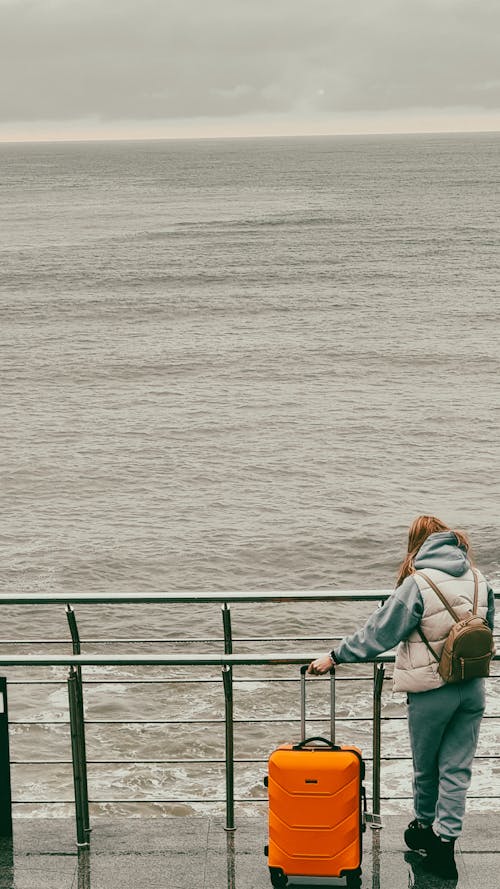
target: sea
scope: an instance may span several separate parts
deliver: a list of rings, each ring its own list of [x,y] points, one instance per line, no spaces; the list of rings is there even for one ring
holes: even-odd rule
[[[392,588],[405,549],[409,523],[422,512],[469,532],[476,561],[499,592],[500,410],[500,133],[481,134],[10,144],[0,144],[1,478],[2,495],[0,592],[195,592]],[[90,793],[95,814],[186,814],[224,805],[203,800],[224,796],[222,764],[183,761],[223,758],[223,702],[218,670],[88,669],[84,670]],[[7,668],[15,816],[71,813],[72,785],[65,669]],[[220,605],[75,606],[84,652],[221,652]],[[273,637],[269,643],[235,642],[236,651],[323,650],[365,620],[366,604],[233,606],[233,628],[238,640]],[[235,669],[236,757],[258,760],[297,731],[298,686],[295,667]],[[72,650],[63,606],[3,606],[0,651],[21,653]],[[403,709],[387,687],[384,696],[386,753],[382,783],[386,808],[411,791]],[[338,734],[370,751],[371,731],[353,719],[371,710],[370,670],[356,666],[345,674],[366,681],[338,683]],[[262,798],[262,763],[237,764],[236,797]],[[479,763],[473,788],[500,798],[500,761]],[[494,720],[483,728],[483,755],[499,747]],[[492,681],[489,714],[500,714],[500,688]],[[188,685],[145,681],[187,677],[212,680]],[[289,723],[246,723],[261,718],[289,719]],[[137,805],[129,797],[156,801]]]

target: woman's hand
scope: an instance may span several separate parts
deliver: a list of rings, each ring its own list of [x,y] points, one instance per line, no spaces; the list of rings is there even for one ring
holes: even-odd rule
[[[315,675],[321,675],[326,673],[330,671],[335,664],[333,659],[330,654],[327,654],[322,656],[311,662],[308,668],[307,673]]]

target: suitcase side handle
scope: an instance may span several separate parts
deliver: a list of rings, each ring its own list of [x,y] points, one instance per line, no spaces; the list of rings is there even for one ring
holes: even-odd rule
[[[341,748],[328,739],[320,736],[317,736],[302,740],[301,742],[293,746],[293,750],[305,749],[307,745],[313,742],[319,742],[323,743],[328,746],[332,750],[338,751],[342,749]]]
[[[309,664],[300,666],[301,696],[301,742],[305,742],[306,732],[306,677]],[[329,672],[330,690],[330,725],[331,743],[335,744],[335,665],[333,665]]]

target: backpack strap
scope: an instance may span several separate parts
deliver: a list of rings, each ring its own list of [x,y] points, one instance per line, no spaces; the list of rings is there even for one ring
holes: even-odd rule
[[[474,578],[474,592],[473,607],[472,614],[477,615],[478,601],[479,579],[477,570],[471,566],[471,568]]]
[[[450,606],[445,597],[437,585],[423,572],[416,572],[414,573],[422,577],[438,596],[456,623],[459,621],[459,617],[451,606]],[[428,649],[434,658],[439,664],[440,658],[436,653],[425,636],[419,623],[417,631]]]
[[[417,632],[418,632],[422,640],[432,655],[439,664],[440,659],[434,650],[425,636],[419,624],[417,628]]]
[[[438,596],[454,620],[454,621],[459,623],[460,619],[455,611],[448,602],[446,598],[437,585],[423,572],[414,572],[423,577],[428,584]],[[477,606],[476,597],[476,590],[477,578],[475,574],[475,606]]]

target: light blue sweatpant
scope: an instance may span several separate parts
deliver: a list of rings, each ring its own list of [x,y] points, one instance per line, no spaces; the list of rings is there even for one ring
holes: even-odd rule
[[[433,824],[436,833],[446,838],[457,838],[461,832],[467,791],[470,785],[472,761],[476,750],[480,725],[485,705],[485,679],[474,679],[464,683],[448,684],[429,691],[408,694],[408,722],[413,761],[413,789],[415,816],[421,822]]]

